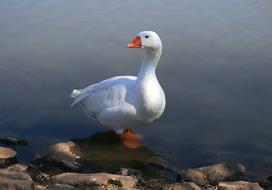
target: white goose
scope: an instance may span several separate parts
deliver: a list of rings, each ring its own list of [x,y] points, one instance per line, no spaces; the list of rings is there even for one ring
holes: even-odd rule
[[[162,45],[160,38],[154,31],[144,31],[139,33],[137,37],[126,46],[129,48],[143,48],[146,53],[137,76],[121,76],[113,77],[79,90],[73,90],[71,96],[75,99],[71,106],[79,103],[80,105],[88,117],[98,120],[103,125],[111,128],[115,130],[128,129],[123,132],[122,137],[123,141],[130,140],[140,139],[131,129],[134,128],[144,126],[151,123],[162,115],[165,108],[166,101],[164,92],[157,79],[155,71],[161,55]]]

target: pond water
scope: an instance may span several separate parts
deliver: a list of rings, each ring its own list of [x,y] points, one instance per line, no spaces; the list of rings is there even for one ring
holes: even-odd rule
[[[164,115],[151,126],[137,131],[144,135],[143,143],[153,152],[169,155],[169,162],[177,168],[196,167],[223,161],[244,163],[251,172],[266,175],[271,174],[272,166],[272,74],[272,23],[272,4],[270,0],[170,0],[128,1],[114,0],[110,1],[38,0],[0,0],[0,124],[1,136],[14,136],[29,139],[30,147],[16,148],[20,162],[28,162],[35,152],[54,143],[76,138],[86,138],[98,132],[107,130],[94,121],[87,119],[79,107],[70,107],[72,100],[68,97],[72,89],[81,88],[112,76],[121,75],[135,75],[139,68],[143,54],[142,50],[125,49],[125,44],[142,30],[154,30],[159,34],[163,42],[163,54],[157,70],[157,75],[167,97],[167,105]]]

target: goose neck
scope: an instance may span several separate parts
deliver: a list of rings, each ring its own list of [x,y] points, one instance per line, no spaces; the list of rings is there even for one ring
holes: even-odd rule
[[[147,49],[145,58],[144,58],[139,71],[138,75],[138,79],[142,79],[147,77],[148,76],[156,76],[155,71],[161,55],[161,50],[153,51],[148,51]]]

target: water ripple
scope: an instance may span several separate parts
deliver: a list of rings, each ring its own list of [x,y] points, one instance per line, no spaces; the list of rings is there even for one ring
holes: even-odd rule
[[[1,88],[0,97],[0,123],[7,120],[13,116],[20,110],[23,105],[24,101],[24,99],[27,95],[28,89],[30,88],[30,84],[28,83],[31,83],[30,77],[23,73],[22,71],[9,68],[2,65],[0,68],[0,90]],[[31,88],[33,88],[32,85]]]

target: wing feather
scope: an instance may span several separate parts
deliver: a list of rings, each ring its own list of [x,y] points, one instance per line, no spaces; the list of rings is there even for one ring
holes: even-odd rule
[[[100,108],[107,107],[112,105],[113,106],[122,102],[120,101],[124,101],[124,96],[126,93],[127,88],[132,82],[136,81],[137,77],[133,76],[117,76],[119,77],[114,77],[107,79],[95,84],[89,86],[83,89],[75,90],[73,90],[70,96],[74,98],[74,102],[70,105],[73,106],[85,100],[88,100],[88,105],[84,105],[87,107],[92,106],[94,110],[96,110]]]

